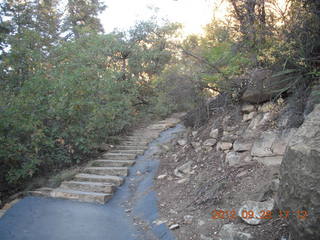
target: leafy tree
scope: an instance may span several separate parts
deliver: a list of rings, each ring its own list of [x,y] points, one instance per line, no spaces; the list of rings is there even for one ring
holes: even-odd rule
[[[53,0],[41,1],[25,1],[9,0],[3,5],[1,15],[11,20],[4,23],[6,26],[7,32],[4,33],[5,45],[8,47],[2,51],[6,58],[1,62],[2,76],[3,84],[13,89],[19,90],[24,82],[31,78],[39,68],[42,68],[46,63],[49,56],[49,49],[56,45],[59,39],[59,19],[60,15],[56,7],[57,1]]]

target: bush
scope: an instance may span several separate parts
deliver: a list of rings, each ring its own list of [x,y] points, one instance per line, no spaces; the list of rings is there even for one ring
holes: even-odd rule
[[[16,186],[26,180],[39,173],[44,173],[82,161],[86,157],[90,156],[101,142],[108,141],[108,137],[117,134],[130,125],[134,119],[134,109],[132,103],[133,84],[128,81],[118,81],[118,72],[106,68],[108,61],[104,53],[108,50],[108,38],[104,36],[89,36],[78,40],[65,43],[53,52],[55,56],[46,69],[39,70],[34,76],[24,83],[19,92],[4,97],[0,99],[1,118],[0,123],[0,138],[1,182],[6,182],[12,186]]]

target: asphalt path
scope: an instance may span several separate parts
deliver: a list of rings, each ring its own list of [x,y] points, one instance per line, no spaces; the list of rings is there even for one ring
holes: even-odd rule
[[[143,155],[138,157],[135,165],[130,168],[130,174],[126,179],[125,184],[119,188],[114,197],[107,203],[103,205],[59,199],[35,197],[26,197],[10,208],[0,220],[0,240],[154,240],[173,240],[175,239],[172,233],[165,224],[158,224],[156,221],[158,217],[157,200],[156,193],[152,190],[153,180],[159,165],[159,160],[155,155],[159,150],[160,145],[169,141],[177,134],[185,129],[180,123],[175,127],[167,130],[161,133],[160,137],[149,144],[149,148]]]

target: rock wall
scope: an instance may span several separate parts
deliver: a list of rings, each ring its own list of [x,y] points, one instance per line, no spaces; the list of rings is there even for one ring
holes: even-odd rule
[[[297,131],[289,143],[286,150],[281,166],[281,176],[278,205],[283,210],[287,210],[292,214],[297,216],[294,217],[290,216],[288,219],[291,233],[294,240],[302,240],[306,239],[311,240],[320,240],[320,105],[317,105],[313,111],[308,115],[303,124]]]

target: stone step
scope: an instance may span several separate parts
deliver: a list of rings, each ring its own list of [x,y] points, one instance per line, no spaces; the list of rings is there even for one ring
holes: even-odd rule
[[[65,189],[77,190],[79,191],[92,192],[105,193],[112,194],[115,190],[115,185],[109,183],[93,182],[89,182],[71,181],[64,181],[60,186],[60,188]]]
[[[88,167],[83,170],[84,173],[100,175],[104,175],[121,176],[127,176],[129,171],[127,167]]]
[[[166,124],[167,126],[171,126],[175,125],[181,121],[178,119],[165,119],[167,120],[160,121],[156,124]]]
[[[134,160],[137,156],[136,154],[132,154],[120,153],[107,153],[103,154],[103,156],[105,159],[120,160]]]
[[[28,191],[27,194],[28,196],[43,197],[50,197],[51,193],[54,189],[53,188],[49,188],[43,187],[44,188],[35,189],[37,190]]]
[[[91,166],[96,167],[129,167],[134,165],[135,163],[135,161],[133,160],[96,160],[91,163]]]
[[[142,138],[136,137],[125,137],[127,138],[123,138],[122,141],[128,141],[139,142],[148,143],[152,141],[156,138],[158,137],[140,137]]]
[[[158,130],[157,132],[153,132],[137,133],[126,136],[128,137],[131,138],[129,137],[138,138],[150,138],[159,136],[160,132]]]
[[[121,150],[115,149],[108,152],[111,153],[122,153],[131,154],[144,155],[142,154],[146,151],[145,150],[137,149],[139,150],[135,149],[137,150],[131,150],[123,149]]]
[[[150,143],[149,142],[137,141],[123,141],[122,140],[121,145],[136,146],[146,146]]]
[[[130,135],[126,136],[128,137],[131,138],[129,137],[136,138],[151,138],[158,137],[160,135],[160,131],[155,131],[153,132],[144,132],[134,133]]]
[[[135,134],[126,136],[126,138],[131,139],[144,139],[155,138],[159,136],[160,135],[159,131],[158,133],[154,133],[150,134],[147,133],[143,134]]]
[[[124,181],[124,177],[106,175],[102,176],[102,175],[91,174],[79,173],[81,174],[77,174],[74,178],[75,181],[80,181],[85,182],[83,181],[90,182],[98,182],[114,184],[116,186],[121,186]]]
[[[51,192],[51,197],[58,198],[60,198],[74,200],[85,202],[99,203],[102,204],[106,203],[112,196],[112,194],[101,193],[91,192],[80,191],[67,189],[57,188]]]
[[[147,129],[158,130],[163,130],[169,127],[171,124],[163,123],[159,124],[154,124],[147,127]]]
[[[115,150],[144,150],[148,149],[148,146],[130,145],[119,145],[117,146],[116,146]]]

